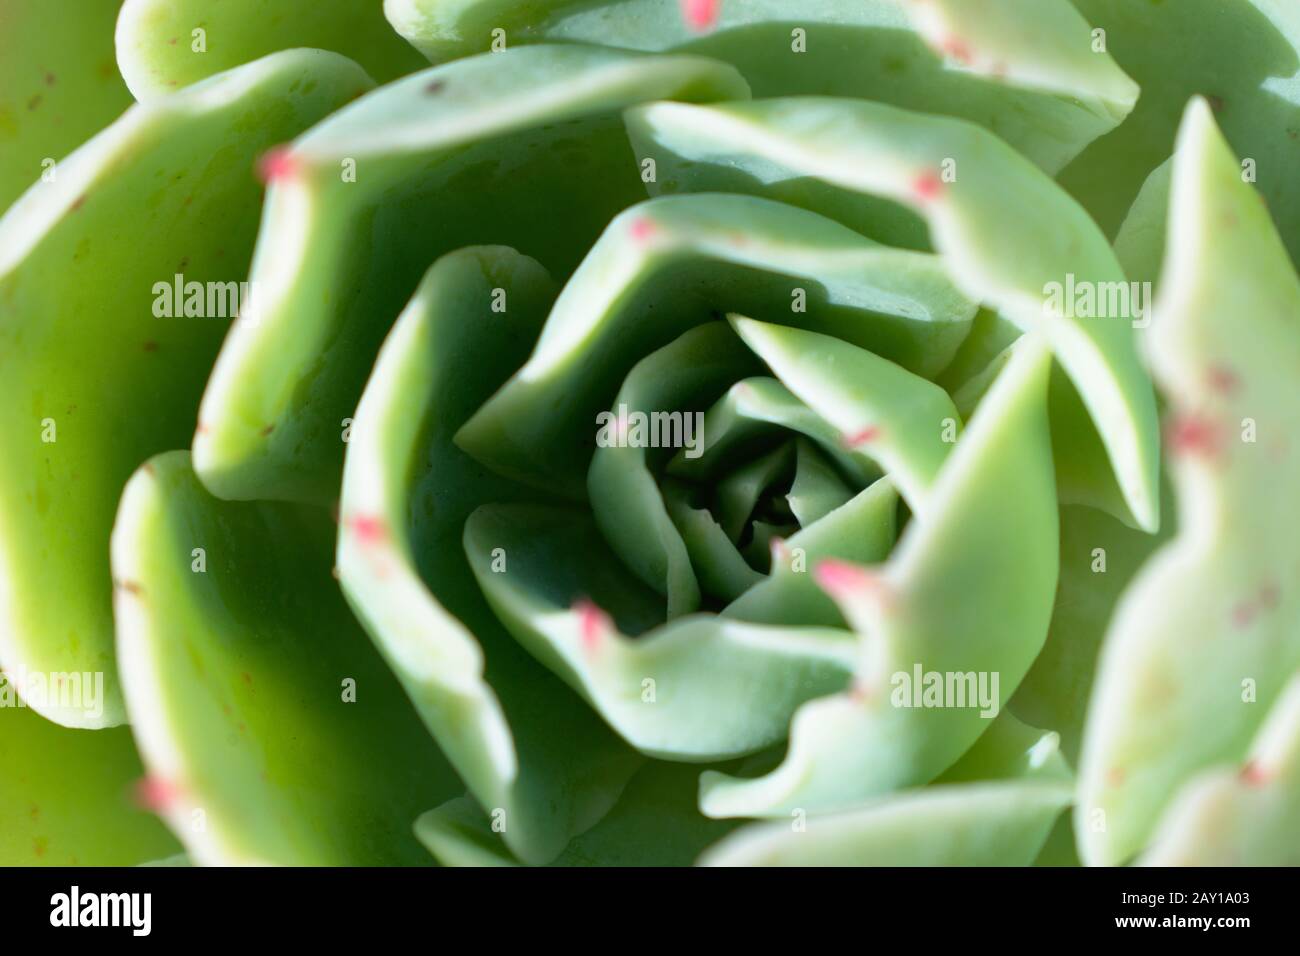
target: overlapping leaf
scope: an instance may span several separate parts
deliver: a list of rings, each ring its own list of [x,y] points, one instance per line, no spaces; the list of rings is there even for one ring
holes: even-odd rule
[[[118,69],[133,95],[142,102],[157,99],[200,80],[279,50],[304,47],[336,51],[356,61],[382,83],[419,69],[424,64],[418,54],[393,33],[377,4],[353,2],[322,4],[316,0],[164,0],[124,0],[114,31],[100,31],[101,40],[107,32],[114,34]]]
[[[297,506],[218,502],[199,485],[184,451],[151,458],[128,483],[113,533],[112,548],[119,661],[134,733],[149,773],[148,797],[199,864],[368,865],[427,863],[427,857],[409,829],[419,810],[461,790],[458,782],[389,671],[348,612],[330,577],[332,528],[327,515]]]
[[[640,762],[569,690],[525,655],[483,602],[459,542],[466,517],[483,503],[526,499],[529,493],[486,471],[450,442],[457,427],[528,353],[554,294],[553,284],[536,262],[503,247],[462,250],[440,260],[430,271],[385,344],[353,424],[342,495],[338,564],[343,588],[424,721],[481,805],[504,816],[506,838],[513,853],[527,862],[546,863],[606,812]],[[493,290],[504,289],[509,310],[493,312]],[[503,571],[519,558],[505,551]]]
[[[115,728],[92,733],[61,727],[14,703],[11,688],[0,687],[0,767],[5,768],[0,780],[0,866],[129,866],[176,852],[177,844],[158,820],[133,801],[133,791],[144,773],[128,728]]]
[[[789,821],[748,825],[709,849],[701,861],[705,865],[854,866],[1027,866],[1035,858],[1062,809],[1070,803],[1070,774],[1057,750],[1057,735],[1038,732],[1003,713],[977,744],[932,787],[909,790],[872,801],[857,809],[813,816],[796,807]]]
[[[201,286],[193,309],[171,293],[177,282],[221,283],[221,290],[244,279],[261,195],[252,170],[259,151],[309,126],[372,84],[361,68],[334,53],[294,50],[265,58],[153,104],[138,106],[59,164],[57,178],[36,184],[0,221],[0,401],[6,416],[0,442],[7,465],[0,480],[0,658],[6,667],[45,672],[104,672],[108,699],[98,718],[71,708],[41,708],[47,717],[70,726],[112,726],[125,718],[114,673],[107,544],[118,496],[127,477],[150,454],[188,442],[202,386],[230,319],[221,307],[212,310],[212,286]]]
[[[2,0],[0,8],[0,108],[0,210],[6,209],[26,188],[42,177],[58,176],[57,162],[132,104],[112,61],[112,28],[117,9],[116,0],[44,0],[35,4],[26,0]]]
[[[656,99],[745,99],[748,88],[730,66],[694,57],[652,56],[577,46],[540,46],[475,57],[405,77],[339,112],[276,156],[251,278],[261,296],[257,323],[239,326],[223,350],[206,393],[194,445],[196,467],[207,486],[224,498],[329,499],[337,493],[342,449],[338,436],[343,418],[350,417],[382,337],[433,258],[471,242],[500,242],[532,255],[559,276],[567,274],[613,215],[645,194],[617,115],[626,105]]]
[[[935,246],[958,287],[1021,328],[1042,330],[1073,382],[1108,455],[1118,487],[1128,508],[1119,516],[1152,531],[1158,526],[1158,440],[1152,388],[1138,360],[1130,314],[1085,318],[1059,307],[1048,309],[1047,293],[1053,283],[1122,284],[1125,278],[1113,251],[1082,208],[1021,156],[982,129],[946,118],[910,113],[875,104],[818,98],[796,98],[717,106],[653,104],[628,111],[628,127],[639,156],[655,157],[659,171],[690,187],[721,188],[769,194],[772,181],[813,176],[846,192],[876,195],[912,208],[925,217]],[[1088,430],[1087,417],[1074,415],[1059,444],[1064,449]]]
[[[1189,776],[1216,763],[1242,760],[1251,737],[1300,660],[1300,548],[1291,522],[1277,519],[1274,490],[1300,484],[1300,451],[1293,440],[1300,431],[1300,409],[1294,386],[1300,362],[1300,284],[1269,217],[1216,128],[1207,102],[1196,99],[1187,111],[1172,169],[1167,253],[1149,348],[1152,370],[1170,405],[1171,476],[1179,501],[1179,534],[1146,564],[1120,602],[1104,645],[1089,710],[1081,761],[1076,831],[1085,862],[1121,863],[1143,847],[1161,811]]]
[[[1092,50],[1088,25],[1066,0],[806,0],[796,5],[784,0],[727,0],[697,5],[700,12],[683,16],[679,0],[619,0],[591,3],[580,0],[453,0],[386,0],[385,11],[396,29],[435,63],[510,44],[578,42],[649,51],[683,50],[734,64],[752,85],[755,96],[836,95],[867,98],[907,108],[965,118],[993,130],[1052,174],[1088,143],[1114,127],[1132,109],[1138,90],[1108,55]]]
[[[1036,334],[1024,338],[938,475],[927,515],[915,516],[888,562],[872,572],[842,564],[823,569],[822,581],[860,637],[861,650],[852,691],[807,704],[795,714],[786,761],[775,771],[752,780],[706,773],[702,781],[701,806],[709,816],[774,816],[802,807],[809,812],[841,809],[898,788],[927,783],[948,767],[978,738],[1032,663],[1045,638],[1056,581],[1057,518],[1046,417],[1046,379],[1051,355]],[[949,701],[937,708],[915,707],[910,697],[896,701],[896,674],[911,676],[917,670],[982,678],[996,703],[983,711],[973,700]]]

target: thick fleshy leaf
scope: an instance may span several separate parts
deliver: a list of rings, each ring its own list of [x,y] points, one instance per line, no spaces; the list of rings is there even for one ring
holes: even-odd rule
[[[1160,4],[1128,0],[1073,0],[1095,27],[1104,29],[1106,49],[1140,85],[1143,93],[1127,123],[1094,143],[1062,172],[1061,183],[1081,200],[1108,234],[1115,233],[1147,176],[1170,156],[1185,104],[1194,95],[1206,96],[1231,147],[1249,165],[1294,263],[1300,261],[1300,183],[1293,174],[1296,130],[1300,128],[1300,91],[1293,80],[1300,68],[1300,8],[1291,0],[1179,0]]]
[[[1171,536],[1173,523],[1168,512],[1159,535],[1153,536],[1128,528],[1109,515],[1087,506],[1062,506],[1059,558],[1060,578],[1047,642],[1009,705],[1014,713],[1035,725],[1059,732],[1063,754],[1076,764],[1100,648],[1115,607],[1140,567],[1162,542]]]
[[[738,333],[789,390],[841,433],[843,443],[873,458],[887,473],[914,513],[927,510],[934,481],[959,435],[960,420],[952,401],[942,389],[869,351],[834,337],[798,329],[778,326],[734,316],[730,318]]]
[[[649,466],[652,454],[662,460],[676,447],[689,454],[702,450],[703,428],[696,428],[696,408],[710,401],[733,382],[760,369],[759,363],[725,323],[711,322],[690,331],[636,363],[617,395],[605,430],[612,432],[603,444],[599,436],[586,481],[594,519],[612,550],[643,582],[666,596],[669,618],[699,609],[700,591],[687,545],[679,532]]]
[[[220,72],[280,50],[305,47],[335,51],[356,60],[377,80],[385,82],[428,65],[419,54],[394,33],[377,2],[322,3],[310,0],[124,0],[117,21],[115,35],[117,65],[133,95],[142,102],[152,100]]]
[[[823,815],[809,815],[801,808],[793,809],[790,823],[767,823],[747,826],[708,851],[700,862],[717,866],[759,865],[934,866],[1026,866],[1036,858],[1061,810],[1070,803],[1071,776],[1057,749],[1058,736],[1033,729],[1004,712],[966,755],[932,786],[884,797],[861,808]]]
[[[534,256],[556,275],[567,275],[614,214],[645,195],[619,116],[621,108],[649,99],[745,99],[748,89],[731,67],[690,56],[657,57],[578,46],[538,46],[456,62],[393,82],[324,121],[267,164],[272,177],[251,276],[259,295],[258,323],[241,324],[226,343],[205,394],[194,445],[196,466],[206,485],[223,498],[330,499],[337,493],[342,450],[337,438],[341,420],[351,415],[385,332],[435,257],[470,243],[505,243]]]
[[[908,108],[958,116],[990,128],[1051,173],[1059,169],[1086,144],[1115,126],[1132,108],[1138,89],[1108,56],[1091,50],[1088,25],[1066,0],[928,0],[924,3],[901,3],[896,0],[727,0],[702,6],[697,20],[682,15],[681,0],[632,0],[595,4],[574,0],[386,0],[385,11],[396,29],[435,62],[486,50],[492,45],[575,41],[651,51],[682,49],[734,64],[748,78],[757,97],[813,94],[870,98]]]
[[[989,728],[957,762],[936,779],[935,784],[944,784],[1009,779],[1031,779],[1058,782],[1068,786],[1072,783],[1072,773],[1060,750],[1060,735],[1053,731],[1044,731],[1021,721],[1008,711],[1002,711]]]
[[[668,474],[697,481],[714,481],[737,461],[769,445],[773,439],[788,438],[790,431],[808,437],[833,459],[852,481],[864,485],[880,476],[880,468],[859,448],[845,448],[841,434],[825,419],[797,398],[785,385],[771,377],[761,376],[738,381],[705,414],[702,446],[698,457],[690,458],[679,451],[668,464]]]
[[[1158,428],[1150,381],[1139,364],[1130,314],[1082,319],[1049,293],[1055,288],[1119,289],[1125,278],[1111,247],[1083,209],[1037,168],[984,129],[946,118],[906,112],[880,104],[822,98],[796,98],[724,105],[653,104],[628,110],[627,123],[638,156],[655,158],[660,176],[726,175],[728,190],[773,194],[768,184],[778,179],[813,177],[848,193],[877,195],[907,206],[926,218],[934,244],[958,287],[1025,330],[1041,329],[1081,396],[1107,452],[1119,488],[1138,525],[1150,531],[1158,525]],[[704,188],[724,188],[712,180]]]
[[[1085,863],[1121,863],[1142,849],[1159,814],[1190,775],[1218,763],[1240,761],[1263,717],[1300,661],[1300,538],[1277,510],[1278,491],[1300,486],[1300,403],[1294,386],[1300,363],[1300,284],[1261,200],[1242,179],[1239,165],[1216,128],[1208,103],[1198,99],[1188,107],[1172,170],[1167,255],[1148,346],[1153,373],[1170,407],[1170,472],[1179,503],[1179,533],[1147,563],[1121,601],[1104,643],[1083,742],[1075,829]]]
[[[849,632],[815,627],[768,627],[705,614],[685,616],[649,631],[662,602],[618,563],[587,516],[567,508],[521,505],[488,505],[471,514],[465,530],[465,549],[488,602],[523,646],[579,692],[639,752],[667,759],[702,762],[754,753],[783,739],[795,708],[806,701],[844,688],[852,671],[856,643]],[[491,570],[493,552],[499,548],[509,559],[508,574]]]
[[[1046,413],[1046,384],[1051,354],[1036,333],[1024,337],[939,474],[927,514],[915,516],[889,561],[873,572],[841,563],[822,568],[821,581],[860,636],[861,651],[852,691],[807,704],[794,716],[785,763],[768,775],[748,780],[707,773],[702,777],[701,807],[709,816],[779,816],[801,807],[811,813],[846,808],[891,790],[927,783],[952,764],[977,739],[1027,671],[1045,639],[1056,583],[1057,521]],[[925,707],[920,684],[935,672],[945,686],[962,674],[962,699]]]
[[[1046,782],[938,785],[894,797],[862,809],[808,817],[801,830],[792,830],[794,823],[768,823],[748,826],[705,854],[700,863],[712,866],[1028,866],[1036,857],[1060,812],[1071,803],[1069,787]]]
[[[1243,767],[1211,770],[1195,778],[1182,789],[1161,822],[1152,846],[1140,861],[1147,866],[1300,866],[1300,673],[1279,698],[1259,731]]]
[[[796,443],[796,471],[790,490],[786,497],[791,510],[801,527],[807,527],[848,501],[853,495],[853,491],[833,466],[814,444],[800,438]]]
[[[787,484],[793,478],[794,462],[794,449],[792,444],[783,444],[750,462],[741,465],[717,482],[715,490],[716,508],[720,526],[732,541],[738,544],[760,498],[767,490],[778,483]]]
[[[662,487],[664,505],[683,543],[702,593],[722,601],[733,601],[764,580],[764,575],[752,567],[712,514],[707,509],[693,507],[691,489],[669,479]]]
[[[592,424],[637,359],[723,311],[741,311],[843,338],[907,367],[943,365],[965,335],[975,307],[955,291],[935,256],[882,247],[825,218],[786,205],[747,196],[706,195],[661,198],[640,205],[615,218],[561,294],[529,363],[458,433],[457,443],[494,469],[570,495],[595,445]]]
[[[465,519],[482,502],[518,499],[524,492],[483,469],[450,442],[457,426],[522,362],[532,345],[556,290],[538,263],[502,246],[454,252],[435,263],[387,339],[357,411],[348,446],[342,500],[338,566],[343,589],[428,727],[481,805],[502,818],[512,854],[530,863],[545,863],[606,812],[640,762],[571,691],[523,652],[484,604],[459,543]],[[507,552],[490,557],[503,573],[516,574],[516,556]],[[494,289],[504,289],[509,308],[503,313],[493,310]]]
[[[772,568],[768,577],[740,596],[722,611],[723,616],[762,623],[801,626],[815,625],[841,627],[845,622],[835,604],[816,583],[812,571],[820,560],[835,559],[864,563],[885,561],[894,543],[897,523],[898,496],[890,479],[881,479],[842,505],[773,547]]]
[[[0,212],[7,208],[26,188],[42,177],[59,176],[57,161],[112,121],[132,102],[113,64],[112,29],[118,6],[117,0],[0,0],[0,153]]]
[[[618,803],[595,827],[574,839],[552,865],[576,867],[595,866],[689,866],[703,849],[736,827],[733,822],[710,820],[700,815],[695,806],[697,767],[651,761],[632,778]],[[443,865],[478,866],[516,866],[491,819],[468,798],[458,798],[423,815],[416,823],[416,834]]]
[[[157,819],[131,802],[131,788],[144,773],[128,728],[114,728],[92,733],[61,727],[16,704],[12,688],[0,683],[0,818],[0,866],[125,866],[176,852],[180,847]]]
[[[261,194],[252,170],[259,151],[297,133],[371,85],[353,62],[322,51],[290,51],[244,66],[153,104],[138,106],[60,163],[55,180],[36,184],[0,221],[0,402],[13,417],[0,436],[5,467],[0,478],[0,660],[10,669],[105,672],[107,701],[99,718],[71,708],[41,708],[45,715],[71,727],[119,724],[125,717],[114,671],[107,541],[122,485],[142,460],[164,449],[184,446],[192,433],[200,390],[225,332],[252,246]],[[173,287],[181,281],[197,284],[173,302]]]
[[[127,484],[111,540],[119,661],[135,738],[148,769],[147,797],[199,864],[375,865],[420,863],[428,858],[410,830],[421,809],[462,789],[384,663],[371,647],[330,579],[332,528],[327,515],[295,505],[223,503],[205,492],[190,467],[188,452],[170,452],[149,460]]]

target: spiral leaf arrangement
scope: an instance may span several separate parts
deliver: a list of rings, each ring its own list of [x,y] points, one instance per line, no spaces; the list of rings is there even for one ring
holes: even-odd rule
[[[0,176],[0,435],[0,657],[12,706],[0,709],[0,860],[11,863],[538,864],[1296,864],[1300,835],[1300,530],[1288,493],[1300,485],[1300,195],[1287,173],[1300,105],[1285,82],[1300,64],[1300,14],[1279,0],[814,0],[395,1],[322,5],[311,0],[96,0],[0,1]],[[1156,285],[1155,306],[1097,315],[1049,299],[1048,289],[1126,290]],[[239,315],[210,315],[213,291],[243,284]],[[92,706],[63,685],[95,674],[103,685]]]

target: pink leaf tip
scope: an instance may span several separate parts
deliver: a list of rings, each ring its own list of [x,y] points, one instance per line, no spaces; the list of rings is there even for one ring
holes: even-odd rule
[[[1167,439],[1172,452],[1181,454],[1198,453],[1210,457],[1214,456],[1220,448],[1221,440],[1217,427],[1210,421],[1197,415],[1180,415],[1175,417],[1167,430]]]
[[[384,539],[388,533],[383,520],[375,516],[363,515],[355,515],[348,519],[347,526],[362,544],[375,544]]]
[[[682,15],[685,21],[690,28],[698,32],[703,32],[712,28],[716,23],[720,14],[721,0],[681,0]]]
[[[281,146],[271,149],[260,157],[257,168],[259,179],[265,184],[269,184],[276,180],[284,180],[292,177],[297,173],[298,165],[289,147]]]
[[[1263,786],[1269,783],[1272,778],[1271,774],[1255,760],[1249,760],[1241,769],[1239,775],[1242,782],[1251,787]]]
[[[824,559],[817,564],[814,572],[816,583],[834,599],[850,598],[871,589],[876,582],[875,576],[858,565],[834,559]]]
[[[873,425],[862,428],[858,431],[844,435],[841,439],[846,448],[855,448],[872,442],[879,438],[881,431],[879,427]]]
[[[579,630],[583,644],[589,650],[596,648],[599,644],[603,635],[612,630],[612,623],[608,615],[593,602],[583,597],[574,603],[572,610],[579,618]]]
[[[927,171],[914,178],[912,185],[912,191],[916,198],[923,202],[929,202],[939,197],[943,191],[944,185],[942,178],[935,171]]]
[[[146,776],[135,783],[133,794],[134,803],[143,809],[155,813],[165,810],[177,800],[180,794],[180,788],[172,782],[153,776]]]
[[[633,220],[629,229],[631,237],[634,241],[641,243],[648,241],[657,233],[658,229],[655,223],[651,220],[647,218],[641,217]]]

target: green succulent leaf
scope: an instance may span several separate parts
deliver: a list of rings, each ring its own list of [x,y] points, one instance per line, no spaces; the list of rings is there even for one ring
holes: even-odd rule
[[[680,536],[702,592],[721,601],[733,601],[764,580],[764,575],[749,563],[736,544],[708,509],[695,507],[693,503],[694,491],[668,481],[661,489],[663,501],[674,527]]]
[[[792,432],[811,439],[853,483],[864,485],[881,476],[879,468],[861,449],[844,447],[843,435],[823,417],[812,410],[776,378],[757,376],[737,382],[705,412],[702,444],[697,457],[687,457],[684,449],[673,456],[666,469],[670,475],[698,481],[716,480],[734,462],[769,444],[772,439]]]
[[[43,177],[58,176],[57,161],[115,118],[132,103],[113,64],[112,32],[117,0],[0,0],[0,157],[0,210],[4,210],[30,185]]]
[[[1010,703],[1011,711],[1034,725],[1052,729],[1061,735],[1061,752],[1073,763],[1077,763],[1098,654],[1116,606],[1136,573],[1162,542],[1171,538],[1173,521],[1165,520],[1160,534],[1154,536],[1130,529],[1108,514],[1087,506],[1070,505],[1061,507],[1058,587],[1047,642]]]
[[[935,256],[881,247],[831,221],[790,206],[747,196],[698,195],[655,199],[628,210],[613,221],[561,293],[532,357],[497,395],[484,405],[457,435],[457,443],[493,469],[564,495],[578,487],[594,443],[593,423],[638,358],[726,310],[768,315],[777,302],[782,322],[843,338],[909,368],[944,364],[965,335],[975,307],[955,290]]]
[[[12,685],[0,683],[0,788],[0,866],[126,866],[179,850],[179,845],[156,818],[131,802],[131,788],[145,775],[128,729],[116,728],[91,733],[61,727],[16,704]]]
[[[460,791],[460,783],[421,724],[397,682],[368,642],[330,580],[331,527],[328,516],[296,505],[228,503],[212,498],[198,482],[185,451],[153,457],[125,488],[112,540],[119,661],[134,732],[149,773],[149,791],[159,813],[200,864],[367,865],[428,862],[410,829],[420,809]]]
[[[699,862],[715,866],[1025,866],[1035,859],[1061,811],[1070,803],[1071,776],[1057,750],[1057,735],[1034,730],[1003,712],[967,755],[930,787],[904,791],[847,811],[818,815],[794,808],[789,821],[748,825],[709,849]]]
[[[1245,765],[1206,771],[1185,784],[1162,819],[1152,845],[1140,860],[1147,866],[1300,866],[1300,674],[1293,678],[1271,710],[1253,742]]]
[[[839,474],[832,462],[811,442],[800,438],[796,443],[796,468],[790,492],[786,495],[791,510],[801,527],[807,527],[847,502],[853,495],[852,489]]]
[[[888,562],[872,572],[842,564],[823,569],[822,582],[859,635],[860,652],[852,691],[809,703],[795,713],[785,762],[772,773],[751,780],[708,773],[701,780],[701,807],[708,816],[779,816],[799,807],[810,812],[842,809],[895,789],[927,783],[956,761],[987,729],[989,712],[971,706],[919,707],[897,706],[898,676],[929,672],[982,675],[1002,706],[1026,672],[1045,640],[1056,581],[1057,521],[1046,413],[1046,384],[1051,354],[1036,333],[1024,338],[938,475],[927,512],[915,516]]]
[[[928,0],[924,3],[874,0],[759,0],[703,5],[698,21],[683,15],[679,0],[625,0],[596,3],[574,0],[386,0],[385,11],[396,30],[436,63],[505,45],[545,42],[578,42],[649,51],[683,50],[734,64],[752,85],[755,96],[828,95],[864,97],[908,108],[958,116],[992,129],[1052,174],[1090,142],[1114,127],[1132,109],[1138,90],[1108,55],[1092,51],[1088,25],[1066,0]]]
[[[643,415],[651,435],[638,435],[638,443],[619,444],[615,433],[603,445],[599,439],[586,480],[593,516],[604,537],[619,559],[650,587],[666,595],[669,618],[699,609],[700,587],[692,567],[691,554],[649,467],[650,448],[641,443],[650,439],[666,448],[679,447],[688,437],[697,442],[703,440],[703,429],[696,433],[692,408],[703,403],[739,378],[758,370],[758,363],[725,324],[714,322],[699,326],[641,360],[628,375],[608,415],[607,430],[626,434]],[[752,501],[737,520],[742,523],[752,510]],[[724,525],[734,542],[739,534]],[[653,416],[658,414],[664,426],[657,426]]]
[[[538,263],[507,248],[486,247],[449,253],[432,267],[385,343],[352,425],[343,486],[338,564],[343,590],[427,725],[480,805],[504,816],[511,855],[530,863],[546,863],[607,811],[641,761],[577,697],[522,650],[484,603],[460,545],[465,518],[483,503],[528,498],[529,493],[486,471],[450,442],[460,424],[526,356],[556,291]],[[517,574],[519,558],[509,551],[487,557],[510,575]],[[510,306],[504,313],[492,309],[494,289],[504,289]]]
[[[817,584],[812,571],[820,561],[831,559],[873,564],[887,558],[895,542],[897,527],[898,495],[891,481],[886,478],[875,482],[848,501],[811,523],[801,522],[802,528],[798,533],[774,545],[771,570],[767,577],[730,603],[721,613],[725,617],[770,624],[842,627],[846,622],[833,602]]]
[[[700,815],[695,805],[697,767],[651,760],[633,776],[618,803],[595,827],[574,839],[551,865],[570,867],[611,866],[689,866],[705,848],[736,828],[734,822],[710,820]],[[452,800],[418,818],[415,833],[443,865],[476,866],[518,866],[503,842],[499,826],[468,797]]]
[[[174,283],[208,283],[207,302],[243,277],[252,245],[260,192],[252,170],[259,151],[306,128],[371,84],[359,67],[334,53],[293,50],[266,58],[149,105],[137,106],[60,163],[56,179],[38,183],[0,219],[0,402],[13,416],[0,441],[6,465],[0,480],[0,659],[8,666],[48,672],[105,672],[107,698],[102,714],[93,718],[72,707],[39,707],[45,716],[69,726],[107,726],[124,720],[121,695],[114,672],[107,542],[121,486],[139,463],[160,450],[184,445],[193,429],[200,391],[229,324],[196,292],[199,317],[171,294]]]
[[[1070,789],[1055,783],[977,783],[935,786],[895,796],[860,809],[807,818],[805,829],[793,833],[790,822],[751,825],[710,850],[700,862],[710,866],[1028,866],[1036,857],[1060,812],[1070,804]]]
[[[1158,432],[1152,387],[1139,362],[1130,315],[1083,319],[1051,302],[1050,289],[1069,283],[1123,283],[1126,279],[1110,246],[1082,208],[1022,156],[983,129],[947,118],[906,112],[880,104],[822,98],[793,98],[723,105],[652,104],[627,111],[628,128],[638,155],[655,158],[658,170],[680,180],[710,169],[712,178],[703,188],[721,188],[716,177],[725,175],[730,190],[771,194],[768,184],[779,179],[811,177],[837,187],[839,193],[872,194],[909,207],[926,218],[935,246],[958,288],[1024,330],[1042,330],[1080,395],[1106,451],[1127,511],[1148,532],[1158,527]],[[1062,431],[1060,443],[1078,440],[1078,435]]]
[[[959,434],[960,420],[950,398],[939,387],[866,350],[832,336],[760,322],[735,315],[730,319],[740,336],[786,387],[839,432],[845,443],[875,460],[887,473],[914,513],[928,509],[933,482]]]
[[[280,50],[304,47],[336,51],[356,61],[381,83],[389,81],[426,65],[418,53],[394,34],[376,3],[363,2],[323,3],[312,0],[124,0],[117,20],[115,35],[117,65],[132,94],[141,102],[156,99],[210,76]]]
[[[1097,27],[1104,29],[1106,50],[1142,87],[1142,97],[1124,126],[1098,139],[1062,172],[1061,183],[1086,206],[1106,232],[1114,235],[1148,175],[1169,157],[1188,98],[1202,95],[1213,105],[1217,120],[1236,155],[1247,161],[1294,263],[1300,261],[1300,185],[1293,174],[1296,135],[1300,134],[1300,91],[1293,80],[1300,68],[1300,9],[1290,0],[1184,0],[1152,4],[1127,0],[1075,0],[1075,5]]]
[[[1239,761],[1265,714],[1300,661],[1300,543],[1291,524],[1276,517],[1275,490],[1300,485],[1300,407],[1294,386],[1300,363],[1300,284],[1263,204],[1246,183],[1204,100],[1197,99],[1188,107],[1172,168],[1167,254],[1148,347],[1152,371],[1170,406],[1171,476],[1179,502],[1179,532],[1143,568],[1119,604],[1103,646],[1082,747],[1075,829],[1085,863],[1121,863],[1143,848],[1161,811],[1189,776],[1216,763]],[[1252,317],[1248,333],[1229,318],[1243,315]]]
[[[792,712],[805,701],[837,691],[847,684],[855,655],[855,641],[849,632],[820,628],[770,627],[712,615],[689,615],[653,628],[663,601],[620,566],[589,517],[566,506],[490,505],[475,511],[465,526],[465,548],[484,594],[498,616],[525,648],[571,685],[638,751],[659,758],[702,762],[751,754],[779,742],[785,735]],[[508,574],[491,571],[492,551],[503,550],[510,562]]]
[[[338,492],[341,420],[351,415],[384,334],[434,258],[469,243],[502,242],[534,256],[556,275],[566,276],[612,216],[645,194],[618,118],[623,107],[650,99],[745,98],[748,89],[731,67],[688,56],[653,56],[578,46],[539,46],[473,58],[399,79],[337,113],[277,155],[250,280],[259,293],[258,322],[240,325],[226,344],[205,394],[194,448],[196,467],[206,485],[221,497],[328,501]]]

